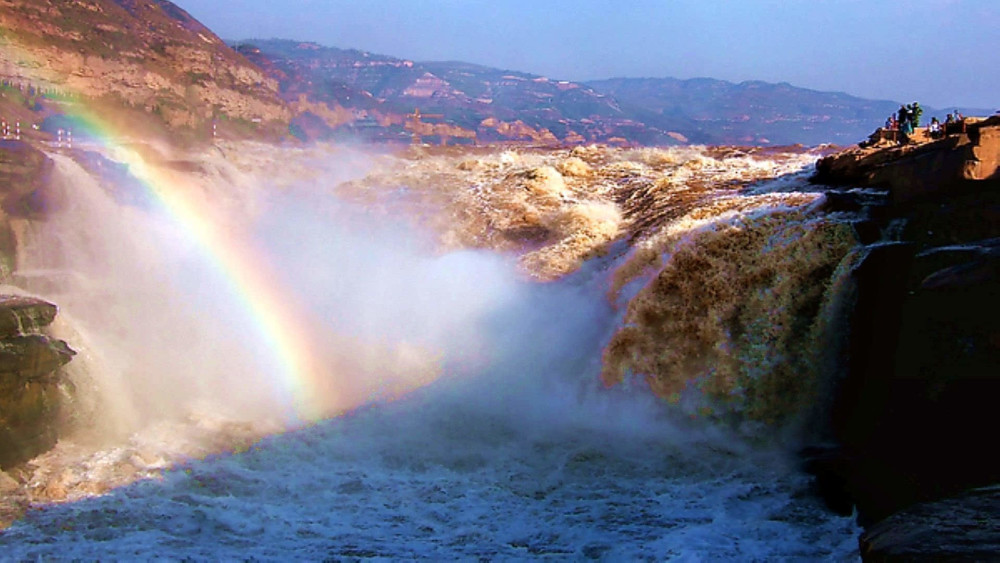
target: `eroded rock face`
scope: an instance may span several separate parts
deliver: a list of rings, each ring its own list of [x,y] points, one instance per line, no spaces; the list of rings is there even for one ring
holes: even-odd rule
[[[52,209],[53,203],[45,192],[53,166],[52,161],[28,142],[17,140],[0,140],[0,204],[0,208],[7,216],[36,219],[44,218],[46,212]]]
[[[999,116],[968,125],[966,133],[923,144],[852,149],[820,161],[816,181],[889,189],[889,204],[878,208],[858,199],[857,203],[869,211],[865,229],[881,235],[864,237],[870,241],[863,259],[852,273],[857,289],[842,380],[838,383],[828,423],[839,453],[822,452],[807,464],[819,475],[819,486],[837,507],[857,506],[860,522],[869,529],[861,549],[873,560],[933,560],[977,557],[949,551],[921,551],[931,543],[914,541],[914,529],[934,535],[935,525],[953,536],[965,533],[963,526],[942,525],[951,517],[960,520],[966,511],[963,491],[1000,483],[1000,464],[993,453],[991,430],[996,427],[995,402],[1000,392],[1000,317],[995,313],[1000,291],[1000,178],[998,168],[1000,120]],[[908,507],[945,498],[955,498],[934,510],[938,524],[926,524],[921,509]],[[918,551],[893,546],[922,543]]]
[[[53,165],[52,161],[36,148],[26,141],[2,139],[0,143],[0,282],[8,281],[14,268],[14,257],[16,253],[16,238],[10,223],[9,218],[43,219],[57,205],[47,188]]]
[[[970,120],[966,132],[927,142],[916,142],[899,145],[858,147],[823,158],[817,164],[816,182],[831,185],[851,185],[889,189],[893,203],[900,204],[922,201],[949,193],[980,189],[974,184],[983,183],[1000,184],[1000,115],[979,121]]]
[[[226,45],[221,39],[172,3],[148,0],[98,0],[87,2],[62,2],[51,0],[10,0],[0,12],[0,77],[19,88],[48,91],[68,102],[82,102],[90,109],[103,115],[107,108],[118,114],[124,107],[155,116],[171,131],[184,130],[208,136],[212,119],[219,121],[219,128],[254,130],[275,135],[285,132],[292,113],[277,94],[278,83]],[[130,127],[133,123],[120,123],[115,126]],[[112,102],[105,109],[103,101]]]
[[[16,296],[0,296],[0,336],[5,338],[36,331],[52,322],[56,316],[57,308],[54,304],[31,298]]]
[[[38,299],[7,295],[0,297],[0,469],[7,469],[49,449],[55,444],[59,430],[62,399],[65,383],[59,369],[71,360],[75,353],[65,342],[51,338],[40,331],[56,317],[56,305]]]

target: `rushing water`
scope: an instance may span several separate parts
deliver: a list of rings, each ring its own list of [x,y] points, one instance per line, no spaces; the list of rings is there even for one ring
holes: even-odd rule
[[[558,282],[541,285],[521,281],[508,260],[483,251],[428,255],[396,228],[354,228],[354,219],[331,226],[329,208],[292,197],[277,204],[256,225],[263,246],[280,260],[289,290],[306,297],[329,329],[379,341],[390,349],[401,344],[435,351],[441,370],[390,401],[375,388],[373,399],[334,418],[256,439],[279,424],[261,415],[259,401],[231,415],[214,408],[227,398],[204,396],[181,404],[173,391],[167,408],[153,400],[139,409],[156,407],[162,421],[131,411],[124,433],[94,451],[73,457],[70,440],[51,456],[50,481],[81,489],[96,481],[131,483],[95,496],[67,493],[72,502],[38,506],[0,535],[4,559],[387,559],[842,560],[857,558],[854,520],[831,515],[808,491],[809,483],[779,437],[735,432],[669,408],[635,381],[607,390],[600,383],[601,349],[622,319],[606,300],[611,255]],[[125,397],[166,394],[169,387],[189,385],[207,395],[254,396],[246,388],[261,384],[253,354],[221,370],[219,356],[255,345],[212,338],[213,333],[241,330],[235,309],[212,291],[211,275],[166,224],[133,246],[117,246],[124,233],[151,219],[142,211],[138,219],[77,176],[73,227],[58,233],[66,252],[91,251],[76,268],[91,276],[114,270],[122,279],[104,279],[109,309],[95,311],[63,293],[64,312],[93,343],[75,362],[116,372],[115,385]],[[157,335],[157,316],[169,313],[168,323],[185,322],[182,334]],[[93,214],[102,215],[104,237],[79,236]],[[360,370],[368,377],[384,377],[377,361]],[[65,264],[37,262],[38,269],[70,266]],[[61,171],[79,176],[81,172],[64,162]],[[134,261],[155,256],[136,271]],[[133,366],[136,356],[155,366]],[[36,244],[54,244],[41,233]]]
[[[263,558],[516,559],[529,557],[704,560],[847,559],[856,551],[856,528],[849,519],[833,517],[805,492],[805,479],[788,467],[781,452],[754,450],[692,428],[645,420],[632,424],[572,421],[573,416],[559,413],[527,423],[516,410],[492,409],[487,388],[457,401],[434,393],[264,440],[247,452],[193,462],[166,471],[161,479],[141,482],[98,498],[38,509],[0,536],[5,558],[146,557],[222,559]]]

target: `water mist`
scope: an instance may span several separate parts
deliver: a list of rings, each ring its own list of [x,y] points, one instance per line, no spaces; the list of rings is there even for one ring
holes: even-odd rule
[[[602,352],[626,314],[607,299],[619,251],[589,262],[576,273],[549,284],[527,281],[512,256],[481,250],[443,251],[409,222],[404,201],[390,217],[379,206],[359,207],[335,199],[332,187],[346,175],[334,158],[312,161],[307,178],[296,171],[289,152],[251,154],[237,167],[213,154],[199,161],[202,172],[189,177],[226,224],[230,243],[250,250],[301,321],[296,327],[324,370],[314,392],[335,392],[327,419],[303,427],[288,417],[289,394],[261,328],[218,265],[170,214],[97,179],[68,158],[55,156],[62,206],[56,219],[22,229],[20,271],[42,295],[60,304],[64,337],[82,353],[69,365],[99,396],[97,416],[114,419],[119,441],[55,478],[82,491],[93,481],[124,485],[132,474],[156,477],[88,500],[29,514],[0,537],[13,556],[126,556],[138,553],[206,558],[259,557],[508,558],[544,557],[626,559],[676,557],[734,559],[778,557],[823,558],[855,550],[854,526],[801,499],[805,482],[776,450],[750,446],[724,429],[667,407],[638,379],[607,390],[600,381]],[[236,448],[234,455],[208,455]]]

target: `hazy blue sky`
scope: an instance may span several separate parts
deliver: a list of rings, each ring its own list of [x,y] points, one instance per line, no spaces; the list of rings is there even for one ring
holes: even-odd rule
[[[226,39],[281,38],[313,41],[334,47],[353,48],[415,60],[459,60],[572,80],[617,77],[709,77],[738,82],[753,79],[904,102],[916,100],[933,107],[961,106],[1000,109],[1000,0],[386,0],[172,0]]]

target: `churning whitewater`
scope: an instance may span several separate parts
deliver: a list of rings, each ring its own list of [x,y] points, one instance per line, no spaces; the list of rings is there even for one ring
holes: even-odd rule
[[[727,388],[732,403],[665,401],[649,391],[658,381],[624,376],[613,388],[602,383],[606,348],[624,328],[638,326],[622,303],[649,291],[649,260],[617,240],[646,238],[645,251],[671,254],[653,234],[666,225],[689,224],[690,233],[703,232],[709,215],[729,225],[712,232],[754,228],[752,212],[774,208],[784,222],[814,226],[809,206],[819,195],[796,192],[810,155],[759,158],[704,153],[564,154],[555,166],[538,155],[509,152],[453,162],[435,155],[395,159],[324,147],[278,150],[246,143],[174,168],[226,236],[226,249],[248,256],[295,313],[294,342],[323,370],[304,390],[282,375],[282,356],[219,258],[133,179],[121,157],[95,147],[54,156],[59,189],[52,197],[58,219],[21,226],[17,278],[29,291],[60,304],[59,334],[80,352],[71,364],[79,431],[21,470],[19,495],[31,509],[0,535],[6,558],[388,559],[451,558],[838,560],[857,557],[854,520],[831,515],[812,494],[783,438],[789,433],[752,418],[760,407]],[[301,395],[324,395],[322,417],[304,417],[298,409]],[[629,213],[638,206],[661,210],[643,223]],[[828,277],[840,256],[817,256]],[[613,195],[616,186],[639,186],[632,199]],[[680,395],[712,394],[693,384]],[[655,199],[656,189],[678,200]]]

